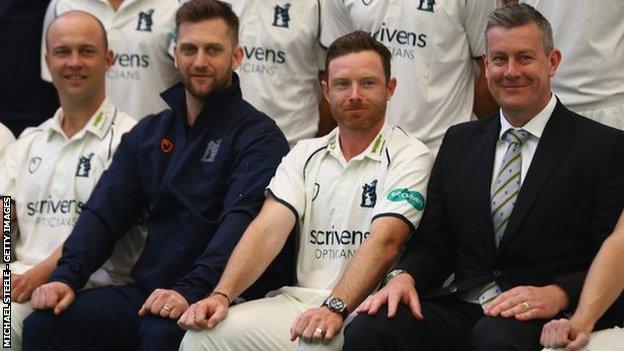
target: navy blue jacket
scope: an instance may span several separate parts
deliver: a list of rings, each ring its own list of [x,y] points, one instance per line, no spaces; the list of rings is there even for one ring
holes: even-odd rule
[[[211,94],[192,127],[187,127],[184,88],[180,83],[164,92],[162,97],[172,109],[145,118],[123,137],[109,169],[104,173],[84,208],[74,229],[64,245],[62,257],[50,280],[65,282],[75,289],[83,287],[89,277],[110,255],[117,240],[146,213],[147,237],[144,250],[131,272],[132,277],[150,293],[157,288],[174,289],[192,303],[206,296],[216,285],[231,253],[247,226],[258,213],[264,199],[264,190],[281,159],[289,150],[288,143],[274,122],[242,99],[237,76],[233,85],[225,90]],[[259,297],[268,291],[289,283],[292,277],[293,263],[291,245],[287,245],[269,269],[243,296],[248,298]]]

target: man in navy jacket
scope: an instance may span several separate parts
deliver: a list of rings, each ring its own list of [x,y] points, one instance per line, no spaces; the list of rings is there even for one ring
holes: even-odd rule
[[[32,306],[39,310],[25,321],[23,343],[24,350],[79,349],[176,349],[183,334],[175,322],[190,304],[208,295],[217,283],[232,250],[247,226],[258,212],[263,200],[263,191],[283,155],[288,152],[288,143],[273,121],[242,100],[237,75],[232,71],[240,65],[242,51],[238,44],[238,19],[228,6],[216,0],[192,0],[181,7],[176,16],[177,36],[175,56],[182,83],[161,94],[171,109],[144,119],[124,137],[109,169],[102,177],[65,244],[62,257],[49,282],[33,292]],[[80,291],[90,274],[106,260],[120,236],[144,215],[148,231],[144,251],[132,270],[133,284]],[[245,298],[257,297],[286,283],[291,265],[289,251],[285,251],[259,281],[246,292]]]

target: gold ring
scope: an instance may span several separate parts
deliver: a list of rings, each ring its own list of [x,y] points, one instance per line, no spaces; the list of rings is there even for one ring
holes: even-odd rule
[[[531,308],[529,303],[528,302],[524,302],[523,301],[522,306],[524,306],[526,310],[530,310]]]
[[[325,332],[321,327],[317,327],[314,332],[315,335],[318,335],[323,336]]]
[[[169,312],[173,309],[169,306],[165,305],[161,308],[164,310],[168,312]]]

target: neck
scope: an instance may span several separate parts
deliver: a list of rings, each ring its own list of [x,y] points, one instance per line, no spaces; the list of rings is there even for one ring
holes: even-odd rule
[[[61,127],[67,138],[70,138],[78,132],[83,129],[93,115],[100,107],[104,101],[105,95],[103,94],[95,99],[91,99],[87,101],[81,102],[68,101],[61,96],[60,99],[63,115]]]
[[[350,129],[339,125],[339,140],[341,149],[344,157],[347,162],[351,160],[354,157],[362,153],[373,141],[383,126],[383,119],[371,128],[365,130],[355,129]]]
[[[115,12],[116,12],[121,5],[121,3],[125,0],[108,0],[109,2],[109,3]]]
[[[526,124],[536,116],[542,111],[544,110],[550,101],[552,94],[549,94],[547,98],[543,99],[540,104],[537,105],[537,107],[527,110],[511,110],[503,108],[502,109],[504,116],[509,123],[513,126],[517,128],[522,127]]]
[[[194,96],[187,91],[185,93],[186,108],[187,110],[187,117],[186,115],[188,125],[193,126],[194,123],[205,104],[206,101],[203,99],[199,99]]]

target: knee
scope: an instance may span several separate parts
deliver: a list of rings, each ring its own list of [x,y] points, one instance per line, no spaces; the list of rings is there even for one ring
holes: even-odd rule
[[[184,333],[184,331],[177,325],[175,320],[152,316],[144,318],[140,324],[139,333],[139,341],[142,350],[177,350]]]
[[[23,322],[23,329],[21,334],[22,348],[25,350],[42,350],[56,342],[52,341],[60,335],[58,328],[57,317],[50,311],[36,311],[28,316]]]
[[[183,338],[180,344],[180,351],[189,351],[212,350],[219,350],[222,349],[216,346],[218,345],[214,343],[210,336],[210,332],[205,330],[201,330],[197,331],[190,330],[185,333]]]
[[[477,323],[471,332],[468,339],[468,350],[489,351],[495,351],[508,350],[512,347],[510,337],[508,334],[502,332],[498,332],[487,323]]]
[[[387,319],[387,311],[384,306],[376,315],[372,316],[364,314],[359,315],[344,329],[344,350],[386,350],[388,345],[385,341],[394,340],[393,332],[394,326],[397,322],[397,318]]]

